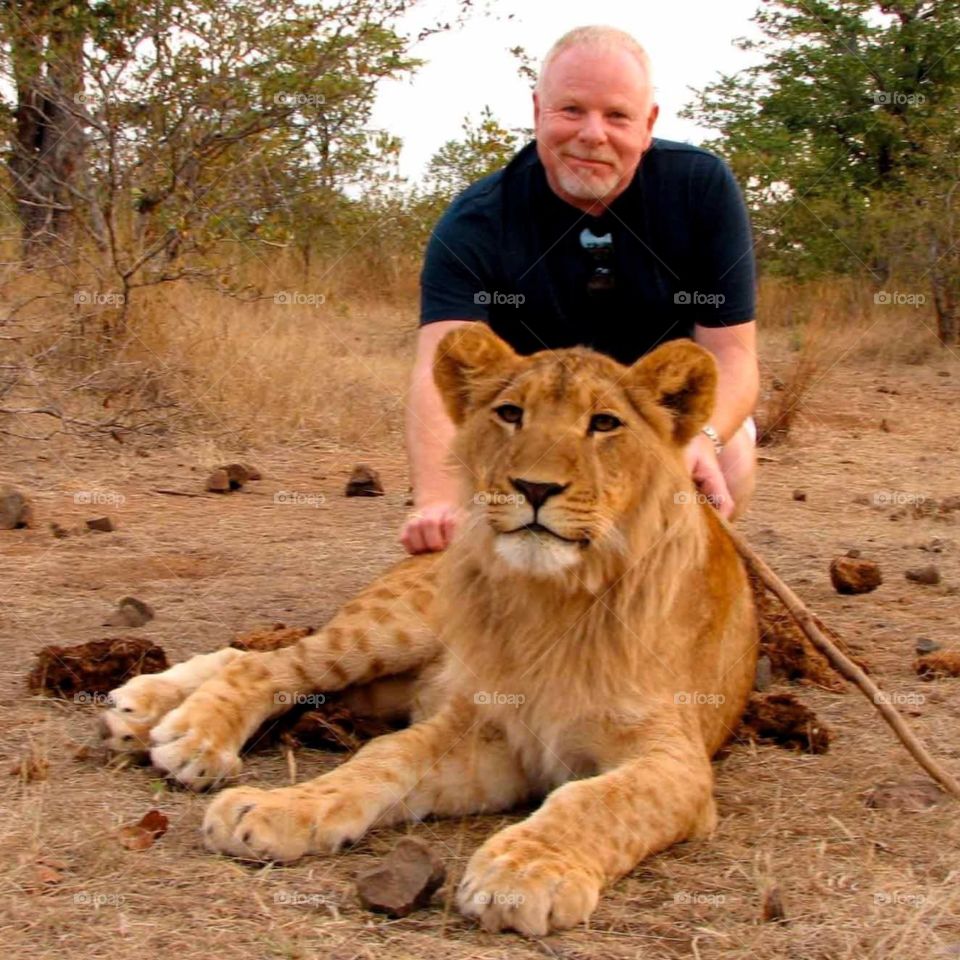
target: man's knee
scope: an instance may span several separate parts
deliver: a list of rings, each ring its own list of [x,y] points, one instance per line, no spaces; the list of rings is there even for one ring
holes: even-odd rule
[[[735,506],[732,520],[744,515],[754,491],[756,479],[756,428],[751,418],[743,424],[724,446],[719,458],[719,463]]]

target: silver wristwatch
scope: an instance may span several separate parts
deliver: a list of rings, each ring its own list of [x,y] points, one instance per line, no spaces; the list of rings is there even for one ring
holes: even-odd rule
[[[716,430],[712,425],[708,424],[702,428],[702,432],[707,435],[714,445],[715,453],[719,456],[725,446]]]

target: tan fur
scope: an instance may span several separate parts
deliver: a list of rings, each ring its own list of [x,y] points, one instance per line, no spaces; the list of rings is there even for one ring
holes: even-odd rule
[[[211,678],[212,661],[196,658],[155,677],[139,678],[114,693],[117,706],[104,717],[105,737],[118,750],[145,746],[148,730],[153,762],[185,785],[201,788],[237,774],[241,746],[262,721],[312,692],[350,689],[354,708],[388,714],[408,706],[414,725],[372,741],[338,769],[312,782],[270,791],[244,787],[225,790],[208,807],[203,830],[208,848],[243,858],[283,860],[336,851],[375,825],[425,817],[504,810],[529,797],[547,797],[533,816],[494,835],[471,857],[459,889],[459,907],[491,930],[511,928],[535,936],[587,920],[603,886],[670,844],[711,833],[716,821],[710,758],[738,721],[751,686],[756,656],[756,630],[751,595],[740,562],[710,508],[700,502],[682,464],[681,448],[710,417],[717,374],[710,354],[686,341],[666,344],[628,369],[582,348],[520,357],[479,323],[452,331],[440,345],[434,375],[458,431],[454,456],[460,463],[469,518],[446,553],[403,560],[344,607],[321,632],[271,653],[232,653]],[[535,515],[542,528],[530,530],[538,487],[529,484],[557,484]]]

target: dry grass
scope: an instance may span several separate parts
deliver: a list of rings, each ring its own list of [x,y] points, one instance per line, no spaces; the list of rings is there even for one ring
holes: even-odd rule
[[[943,960],[960,955],[960,821],[949,802],[920,815],[866,809],[862,794],[880,780],[915,775],[907,757],[860,696],[787,686],[837,732],[830,753],[817,757],[737,744],[715,766],[721,821],[713,840],[681,845],[649,860],[606,892],[590,928],[529,942],[511,935],[489,937],[458,916],[450,894],[472,850],[510,817],[476,817],[405,828],[437,844],[451,875],[434,906],[399,922],[369,916],[354,900],[354,873],[385,852],[405,829],[381,829],[344,855],[278,868],[252,868],[206,854],[196,834],[208,798],[166,789],[145,769],[113,769],[74,758],[77,745],[96,738],[92,707],[26,697],[23,682],[35,651],[48,642],[81,642],[107,635],[101,620],[119,597],[132,593],[154,606],[158,618],[140,631],[178,659],[222,645],[236,631],[272,621],[316,625],[401,553],[394,535],[407,509],[400,415],[416,307],[408,294],[344,299],[331,277],[293,262],[272,265],[276,289],[326,294],[323,307],[234,302],[181,286],[163,287],[136,301],[117,369],[75,340],[71,363],[38,362],[30,369],[78,415],[102,413],[103,391],[70,391],[70,377],[112,376],[114,404],[126,369],[151,370],[154,396],[177,402],[166,435],[145,432],[132,443],[84,444],[63,436],[44,443],[8,443],[0,478],[27,490],[36,501],[37,526],[0,535],[5,652],[0,703],[0,940],[18,960],[70,954],[115,960],[161,957],[313,960],[458,960],[684,958],[707,960]],[[870,290],[827,285],[793,288],[767,280],[761,290],[762,369],[766,387],[776,375],[785,381],[807,348],[816,358],[788,438],[761,468],[759,488],[743,529],[769,562],[869,664],[882,688],[924,700],[911,721],[935,754],[957,772],[958,681],[919,682],[910,667],[918,635],[955,645],[960,608],[960,541],[955,520],[908,516],[851,502],[880,489],[942,497],[956,493],[957,443],[942,430],[960,405],[960,364],[942,352],[914,313],[873,305]],[[242,453],[264,471],[264,481],[228,498],[171,498],[150,493],[156,486],[198,491],[205,468]],[[866,597],[838,597],[825,574],[830,558],[854,545],[882,564],[886,583]],[[115,495],[116,533],[51,538],[48,521],[73,528],[92,512],[73,497],[89,489]],[[123,850],[114,831],[156,805],[170,817],[170,831],[148,851]],[[360,451],[375,452],[388,494],[375,500],[344,500],[343,481]],[[248,759],[243,782],[264,786],[287,782],[287,763],[278,753],[260,751]],[[781,887],[789,924],[763,923],[761,900],[770,885]],[[934,559],[945,583],[927,588],[905,581],[902,570]],[[339,760],[334,755],[300,751],[298,777],[314,777]],[[314,508],[274,502],[277,490],[324,495]],[[26,757],[48,767],[46,780],[5,774]],[[41,857],[57,862],[58,881],[38,889],[34,866]],[[913,362],[921,355],[939,358],[933,367]],[[809,494],[803,503],[790,498],[797,486]],[[938,537],[942,553],[920,551]],[[37,301],[38,322],[51,301]]]

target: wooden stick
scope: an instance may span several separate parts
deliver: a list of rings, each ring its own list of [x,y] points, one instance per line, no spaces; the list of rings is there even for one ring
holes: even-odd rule
[[[960,799],[960,783],[933,758],[911,729],[904,718],[867,674],[840,650],[818,627],[814,617],[793,591],[784,583],[731,525],[720,518],[723,526],[741,556],[769,590],[777,596],[814,646],[844,678],[854,683],[873,704],[918,764],[953,797]]]

